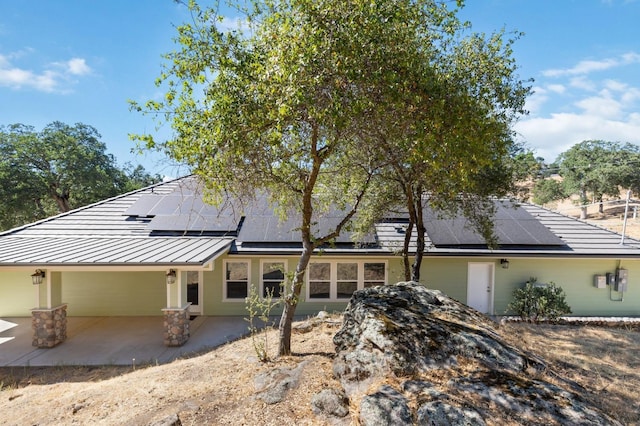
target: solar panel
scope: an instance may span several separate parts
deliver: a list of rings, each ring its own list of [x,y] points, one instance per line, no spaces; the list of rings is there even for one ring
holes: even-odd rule
[[[123,214],[127,216],[149,216],[149,212],[153,209],[153,207],[161,201],[165,197],[161,195],[151,194],[144,194],[129,207]]]
[[[496,203],[496,212],[494,222],[494,232],[500,246],[565,246],[565,242],[553,233],[528,212],[520,207],[515,207],[510,204]],[[439,218],[436,212],[428,208],[424,212],[425,225],[428,235],[436,247],[471,246],[486,245],[484,238],[471,227],[467,219],[461,215],[454,218]]]
[[[154,217],[148,225],[148,229],[152,231],[189,232],[235,232],[238,227],[240,219],[228,216],[211,216],[185,215],[162,215]]]

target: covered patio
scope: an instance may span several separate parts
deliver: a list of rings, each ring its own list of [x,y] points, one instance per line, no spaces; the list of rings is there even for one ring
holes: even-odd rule
[[[160,315],[146,317],[67,317],[67,338],[64,343],[51,348],[39,348],[32,346],[33,333],[32,326],[32,318],[26,317],[0,319],[0,367],[27,366],[105,365],[135,365],[167,363],[179,358],[219,346],[248,334],[248,322],[241,317],[217,317],[199,316],[192,320],[190,326],[191,338],[181,346],[169,347],[164,344],[162,339],[163,319]]]

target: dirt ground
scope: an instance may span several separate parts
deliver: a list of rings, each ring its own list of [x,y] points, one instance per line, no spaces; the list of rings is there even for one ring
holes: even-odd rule
[[[322,389],[340,386],[331,374],[334,349],[332,338],[337,329],[337,325],[324,323],[306,334],[294,334],[292,341],[294,355],[263,364],[256,358],[251,338],[240,340],[192,358],[175,361],[169,364],[135,369],[131,367],[68,367],[0,369],[0,425],[91,424],[115,425],[124,424],[149,424],[177,413],[183,425],[280,425],[284,424],[307,425],[332,424],[313,414],[310,403],[311,397]],[[640,398],[640,333],[637,329],[515,324],[505,324],[499,329],[506,339],[547,360],[550,370],[579,383],[585,390],[585,396],[624,424],[640,424],[640,414],[637,402]],[[256,398],[255,376],[276,367],[296,365],[307,360],[300,382],[281,403],[269,405]],[[270,352],[275,350],[277,336],[274,330],[267,335]],[[488,424],[504,424],[498,411]],[[352,402],[352,414],[346,423],[357,424]]]

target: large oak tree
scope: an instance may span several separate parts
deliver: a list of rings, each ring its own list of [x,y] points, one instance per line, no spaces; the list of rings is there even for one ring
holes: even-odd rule
[[[159,176],[152,177],[140,166],[130,170],[118,168],[115,158],[106,152],[106,146],[97,130],[91,126],[79,123],[72,126],[61,122],[53,122],[38,132],[31,126],[16,124],[0,127],[0,194],[3,201],[0,207],[0,226],[4,229],[20,225],[102,200],[159,181]]]

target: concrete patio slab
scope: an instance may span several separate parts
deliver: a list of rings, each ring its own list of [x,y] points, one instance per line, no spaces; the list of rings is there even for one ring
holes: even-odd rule
[[[8,318],[0,319],[0,366],[52,366],[75,365],[132,365],[168,363],[175,359],[216,347],[244,336],[248,333],[248,323],[241,317],[196,317],[190,324],[191,337],[182,347],[166,347],[163,343],[163,317],[157,317],[68,317],[67,330],[67,340],[53,348],[37,348],[32,346],[31,318]]]

